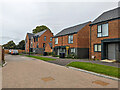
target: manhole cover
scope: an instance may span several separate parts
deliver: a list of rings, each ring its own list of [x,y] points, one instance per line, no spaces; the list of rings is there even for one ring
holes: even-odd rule
[[[110,83],[108,83],[98,80],[94,81],[91,83],[98,84],[104,86],[108,85]]]
[[[50,81],[55,80],[54,78],[50,77],[44,77],[46,78],[41,78],[42,80],[46,82]]]

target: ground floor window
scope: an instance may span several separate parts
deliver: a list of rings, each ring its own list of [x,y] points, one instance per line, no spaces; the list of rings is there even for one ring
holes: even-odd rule
[[[75,48],[71,48],[71,53],[75,53]]]
[[[101,44],[95,44],[94,47],[94,52],[101,52]]]

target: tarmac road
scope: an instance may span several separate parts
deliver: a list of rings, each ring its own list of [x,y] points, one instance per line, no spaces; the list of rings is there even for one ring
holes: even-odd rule
[[[40,60],[35,59],[18,55],[6,55],[5,58],[7,62],[7,64],[6,66],[2,68],[2,87],[5,88],[118,88],[118,81],[113,80],[101,77],[75,70],[51,63]]]

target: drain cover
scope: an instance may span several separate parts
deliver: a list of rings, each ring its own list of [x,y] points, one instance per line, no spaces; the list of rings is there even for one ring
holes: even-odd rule
[[[40,79],[42,79],[42,80],[46,82],[50,81],[55,80],[54,78],[50,77],[45,77]]]
[[[110,83],[108,83],[98,80],[94,81],[91,83],[102,85],[100,86],[105,86],[109,84]]]

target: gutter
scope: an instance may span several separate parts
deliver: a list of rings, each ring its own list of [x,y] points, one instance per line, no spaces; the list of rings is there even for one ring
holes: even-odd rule
[[[94,23],[89,25],[90,26],[92,26],[100,23],[112,21],[118,19],[120,19],[120,17],[116,17],[118,18],[115,18],[107,20]]]

